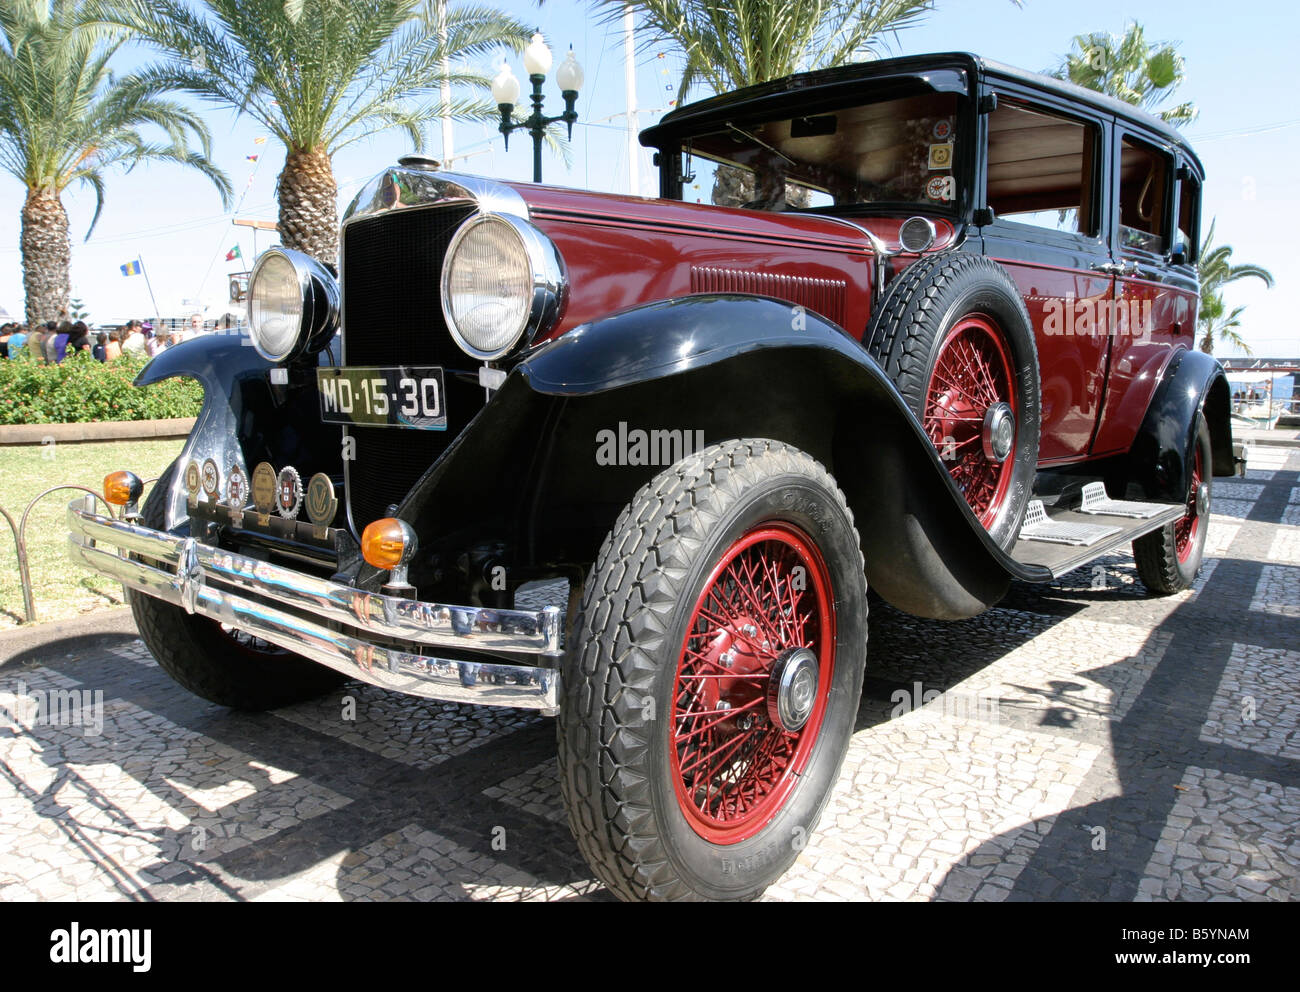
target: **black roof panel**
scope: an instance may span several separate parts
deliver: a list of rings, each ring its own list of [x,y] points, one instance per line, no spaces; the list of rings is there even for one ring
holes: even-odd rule
[[[792,75],[691,103],[665,114],[660,123],[641,132],[641,144],[654,147],[672,144],[677,136],[731,115],[736,109],[755,110],[764,103],[791,93],[833,87],[890,75],[924,75],[927,70],[946,69],[964,69],[985,80],[1008,80],[1096,109],[1138,126],[1167,143],[1178,148],[1195,163],[1198,172],[1204,171],[1184,135],[1157,117],[1105,94],[1045,75],[1009,66],[965,52],[948,52],[883,59]]]

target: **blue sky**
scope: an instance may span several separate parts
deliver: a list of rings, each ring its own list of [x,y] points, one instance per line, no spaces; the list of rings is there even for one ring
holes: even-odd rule
[[[1293,0],[1258,0],[1230,5],[1164,0],[1093,0],[1085,4],[1056,0],[1030,0],[1019,10],[1007,0],[940,0],[940,9],[921,26],[902,33],[891,43],[895,54],[961,49],[1034,70],[1049,68],[1068,49],[1073,35],[1095,30],[1118,32],[1133,18],[1146,25],[1148,39],[1178,41],[1187,63],[1188,81],[1178,95],[1200,106],[1200,119],[1185,130],[1206,165],[1205,221],[1217,216],[1217,239],[1234,245],[1237,260],[1267,265],[1278,281],[1271,292],[1254,280],[1229,289],[1229,303],[1247,305],[1242,333],[1258,355],[1300,355],[1300,331],[1285,302],[1300,278],[1300,250],[1288,233],[1300,216],[1300,200],[1293,177],[1300,152],[1300,107],[1291,99],[1300,17]],[[82,242],[94,206],[90,190],[72,188],[64,197],[73,228],[73,295],[82,297],[96,322],[153,312],[143,278],[122,278],[119,265],[142,255],[161,310],[181,314],[186,299],[204,299],[211,314],[221,312],[227,271],[239,266],[224,261],[225,252],[238,242],[246,259],[253,257],[252,231],[232,227],[211,184],[178,167],[155,165],[111,177],[105,210],[92,239]],[[569,167],[548,153],[543,169],[547,182],[625,193],[629,188],[624,118],[623,51],[621,26],[607,24],[576,0],[551,0],[543,5],[509,0],[498,5],[541,27],[558,59],[571,43],[586,71]],[[203,107],[216,142],[215,157],[244,199],[237,216],[275,219],[274,185],[284,157],[274,138],[256,146],[260,128],[226,110]],[[512,179],[531,179],[531,150],[525,135],[515,135],[508,153],[490,125],[456,125],[455,152],[469,156],[453,164],[458,171]],[[0,176],[0,306],[21,314],[23,302],[18,236],[23,188],[7,174]],[[406,138],[391,134],[348,147],[334,161],[342,208],[365,179],[409,149]],[[674,96],[681,62],[667,49],[638,55],[637,84],[642,128],[658,119]],[[653,170],[643,149],[640,167],[644,193],[653,190]],[[561,110],[557,87],[547,82],[548,113]],[[437,156],[442,146],[435,128],[428,149]],[[262,231],[255,247],[265,249],[275,236]],[[125,57],[124,67],[142,56],[138,53]]]

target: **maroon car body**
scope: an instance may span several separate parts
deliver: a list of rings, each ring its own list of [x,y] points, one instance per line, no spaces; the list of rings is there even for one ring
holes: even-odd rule
[[[623,898],[752,898],[790,864],[826,802],[854,723],[866,659],[867,585],[900,610],[938,619],[969,618],[999,601],[1014,580],[1045,582],[1131,543],[1141,580],[1158,595],[1187,589],[1201,565],[1214,476],[1236,471],[1223,369],[1195,349],[1201,165],[1183,137],[1156,119],[1096,93],[958,53],[895,59],[795,76],[683,107],[643,134],[661,170],[660,197],[644,199],[455,175],[412,155],[368,182],[344,215],[339,269],[281,248],[262,255],[250,279],[250,335],[191,340],[154,358],[138,382],[188,375],[204,383],[205,406],[180,458],[139,509],[137,483],[120,520],[70,506],[73,557],[124,582],[149,649],[180,682],[227,706],[267,707],[318,694],[346,676],[434,700],[528,707],[557,716],[562,786],[576,841],[599,877]],[[525,585],[565,578],[569,602],[528,609],[515,599]]]

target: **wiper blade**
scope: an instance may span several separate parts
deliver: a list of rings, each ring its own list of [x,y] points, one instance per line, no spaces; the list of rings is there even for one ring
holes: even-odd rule
[[[778,156],[787,162],[792,165],[797,165],[795,161],[765,142],[753,135],[739,128],[729,121],[726,126],[731,130]]]

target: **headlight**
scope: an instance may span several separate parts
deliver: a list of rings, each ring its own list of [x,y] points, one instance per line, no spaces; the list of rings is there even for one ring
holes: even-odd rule
[[[508,353],[527,331],[529,341],[554,324],[562,309],[567,287],[562,261],[552,241],[530,223],[512,215],[483,213],[463,224],[449,245],[441,276],[442,306],[448,329],[461,348],[470,355],[487,361]]]
[[[250,335],[255,349],[266,359],[277,362],[315,352],[325,345],[338,326],[339,294],[337,282],[328,269],[316,260],[298,251],[277,247],[262,253],[256,261],[250,278],[248,311]]]

